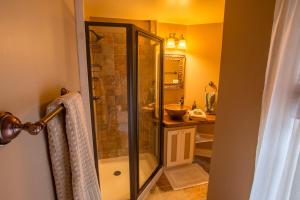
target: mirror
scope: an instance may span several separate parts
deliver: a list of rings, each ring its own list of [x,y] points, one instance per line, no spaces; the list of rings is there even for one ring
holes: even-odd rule
[[[184,77],[185,63],[185,59],[186,61],[185,55],[170,54],[166,54],[164,57],[164,88],[179,89],[183,89],[184,85]]]

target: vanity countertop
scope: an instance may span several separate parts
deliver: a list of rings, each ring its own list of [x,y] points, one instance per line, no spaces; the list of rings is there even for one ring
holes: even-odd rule
[[[217,115],[206,115],[206,120],[200,121],[191,120],[188,115],[185,115],[182,119],[178,120],[174,120],[170,118],[166,113],[164,116],[164,121],[163,119],[164,126],[169,128],[170,127],[190,126],[192,126],[202,124],[213,124],[215,122],[216,116]]]

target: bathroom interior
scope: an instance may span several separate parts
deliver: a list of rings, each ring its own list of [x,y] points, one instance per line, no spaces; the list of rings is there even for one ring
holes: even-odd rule
[[[173,5],[171,0],[167,4],[157,5],[151,7],[155,12],[150,9],[146,1],[125,3],[125,1],[118,1],[118,5],[110,1],[100,3],[92,0],[87,0],[85,4],[85,27],[90,99],[93,124],[93,135],[96,165],[103,200],[147,199],[206,199],[210,164],[214,135],[214,127],[217,111],[218,88],[222,41],[224,1],[218,1],[213,5],[200,1],[188,7],[185,0]]]
[[[2,2],[0,7],[1,23],[0,78],[1,82],[0,117],[0,185],[1,199],[20,200],[32,200],[77,199],[72,197],[60,198],[60,195],[75,195],[74,191],[79,189],[82,196],[93,192],[97,197],[79,199],[170,199],[247,200],[255,190],[255,200],[260,199],[261,192],[272,195],[282,194],[283,199],[294,191],[298,194],[296,177],[286,176],[293,187],[276,187],[282,182],[275,177],[284,177],[283,173],[263,173],[278,164],[277,159],[270,162],[269,156],[264,156],[267,165],[257,173],[256,167],[258,143],[261,116],[265,109],[262,107],[265,83],[275,74],[286,83],[295,86],[281,87],[273,91],[281,96],[278,101],[290,95],[282,95],[282,91],[293,92],[296,85],[286,74],[294,71],[292,65],[296,64],[297,48],[289,48],[299,46],[292,38],[298,38],[299,1],[295,0],[280,1],[236,0],[227,1],[223,23],[224,2],[217,0],[206,1],[182,0],[118,0],[110,1],[88,0],[35,0],[27,1],[11,0]],[[192,107],[206,111],[206,92],[215,98],[214,111],[216,115],[205,113],[205,119],[199,110],[192,117],[187,113],[180,119],[171,119],[169,115],[173,111],[178,114],[187,107]],[[277,129],[279,145],[267,146],[266,150],[276,157],[282,158],[281,147],[286,144],[286,138],[292,138],[297,135],[290,132],[288,136]],[[283,117],[276,125],[284,127],[289,117],[275,114],[273,120]],[[291,154],[286,147],[288,159],[296,165],[298,151]],[[269,66],[269,57],[276,60],[282,57],[284,62]],[[78,120],[70,125],[63,122],[68,115]],[[82,150],[70,156],[70,149],[79,144]],[[67,134],[78,136],[75,140],[64,141]],[[80,158],[70,170],[71,159]],[[60,104],[57,100],[72,101],[72,104]],[[48,107],[57,102],[53,112],[49,112]],[[53,136],[58,138],[58,144],[53,148]],[[77,184],[84,180],[80,187],[72,187],[75,179]],[[266,136],[274,142],[273,131]],[[69,131],[57,129],[68,125]],[[72,110],[67,110],[67,105],[75,105]],[[275,56],[269,56],[273,50],[277,52]],[[277,96],[268,95],[267,101]],[[283,38],[291,38],[286,45],[280,45],[288,41]],[[56,160],[56,150],[62,150],[58,155]],[[284,10],[275,9],[275,4]],[[57,167],[62,173],[57,176]],[[267,174],[269,179],[260,179]],[[58,184],[64,180],[68,184]],[[72,169],[72,178],[68,175]],[[289,164],[285,162],[278,167]],[[189,172],[193,172],[192,180]],[[52,126],[59,121],[59,125]]]

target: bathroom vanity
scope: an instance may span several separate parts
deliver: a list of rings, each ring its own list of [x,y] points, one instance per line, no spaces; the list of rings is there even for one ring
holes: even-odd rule
[[[194,152],[193,154],[194,147],[195,135],[196,127],[194,126],[188,126],[190,127],[186,127],[166,128],[164,129],[166,142],[165,147],[166,150],[165,155],[165,166],[169,167],[183,164],[187,164],[192,163]]]
[[[203,114],[196,113],[197,110],[193,110],[192,106],[183,104],[186,92],[184,91],[186,87],[191,87],[185,85],[186,56],[177,54],[164,54],[164,109],[165,113],[163,122],[164,126],[164,167],[170,167],[187,164],[192,164],[195,155],[197,156],[210,158],[212,153],[212,147],[214,135],[214,129],[215,115]],[[209,95],[209,87],[205,87],[204,94],[206,97],[215,98],[215,96]],[[189,113],[190,117],[186,114],[187,110],[192,110],[195,112]],[[205,105],[200,105],[201,108]]]
[[[195,154],[209,157],[210,150],[195,148],[200,143],[205,143],[213,141],[213,133],[210,132],[214,129],[213,128],[215,120],[215,116],[211,115],[207,115],[206,120],[202,121],[197,121],[191,120],[186,116],[179,120],[172,120],[168,115],[164,115],[164,136],[165,140],[164,145],[164,167],[171,167],[186,164],[192,164],[193,160]],[[195,136],[197,132],[201,134],[201,140]]]

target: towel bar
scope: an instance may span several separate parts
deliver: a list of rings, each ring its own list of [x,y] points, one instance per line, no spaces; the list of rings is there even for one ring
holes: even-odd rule
[[[10,142],[19,135],[20,132],[24,130],[25,131],[32,135],[36,135],[45,128],[48,122],[52,119],[58,114],[65,110],[64,109],[63,105],[61,105],[58,107],[53,111],[45,116],[40,120],[39,121],[34,123],[28,122],[23,124],[19,119],[12,114],[8,112],[0,112],[0,145],[4,145],[9,143]],[[61,95],[65,95],[66,94],[70,91],[62,87],[61,91]]]

